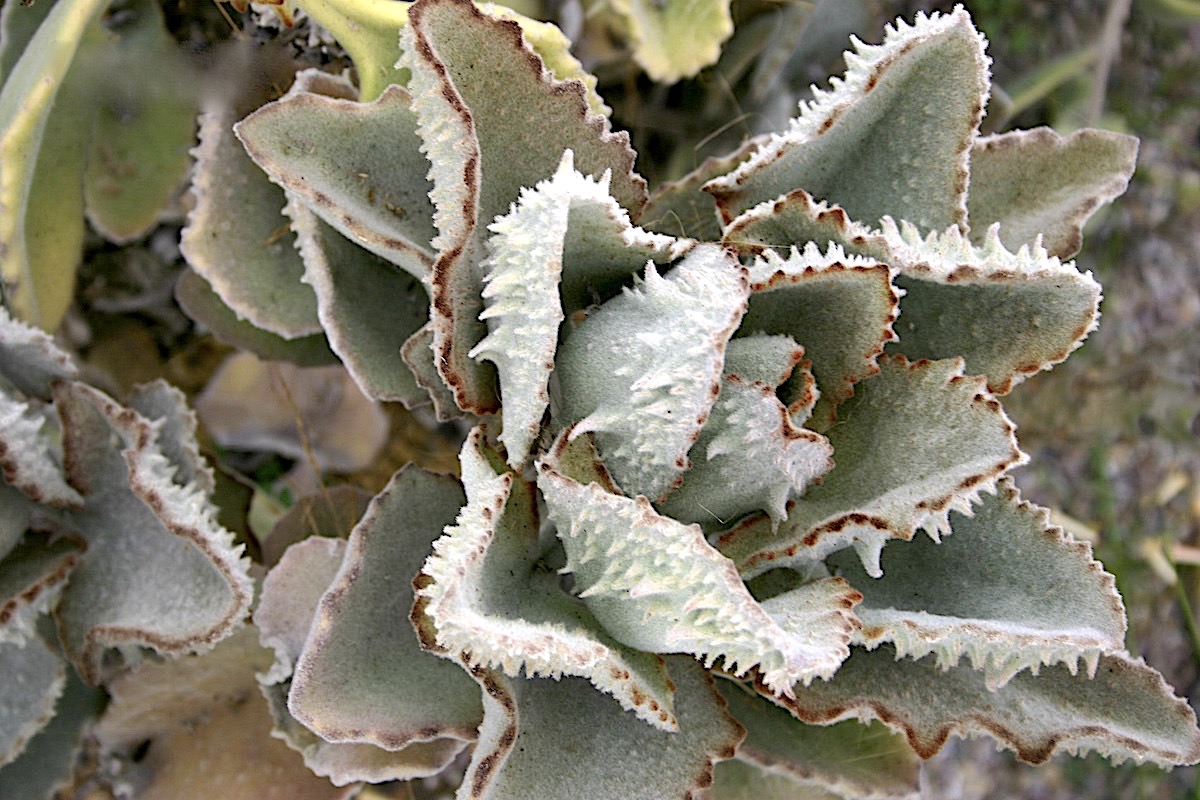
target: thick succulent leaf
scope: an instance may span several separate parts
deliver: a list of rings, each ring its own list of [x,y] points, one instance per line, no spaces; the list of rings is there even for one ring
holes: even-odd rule
[[[746,739],[738,746],[737,759],[788,776],[798,781],[820,785],[835,792],[837,796],[870,799],[916,800],[919,796],[919,762],[903,738],[892,733],[878,723],[865,724],[852,720],[826,726],[808,725],[798,721],[785,710],[766,700],[742,684],[720,680],[718,687],[729,706],[729,712],[747,731]]]
[[[64,536],[51,540],[44,536],[29,534],[0,561],[0,643],[14,642],[19,645],[34,638],[34,627],[39,616],[48,610],[78,562],[84,546],[80,540]]]
[[[1004,478],[996,496],[984,499],[971,516],[954,516],[952,535],[937,543],[925,538],[888,548],[882,562],[884,577],[869,579],[855,559],[839,552],[826,562],[862,592],[865,599],[856,611],[864,626],[857,640],[871,647],[890,641],[900,656],[917,659],[934,652],[941,667],[950,668],[966,655],[974,669],[984,669],[990,687],[1001,686],[1019,671],[1062,662],[1073,672],[1082,658],[1092,675],[1102,653],[1122,649],[1126,625],[1124,610],[1113,579],[1091,555],[1091,545],[1071,539],[1060,528],[1049,525],[1048,511],[1022,502],[1013,483]]]
[[[715,766],[712,786],[699,795],[700,800],[844,800],[844,796],[829,791],[814,783],[800,780],[788,773],[761,767],[749,762],[736,758],[719,762]]]
[[[429,197],[428,164],[421,152],[409,93],[398,86],[389,86],[374,102],[366,103],[293,90],[279,100],[264,106],[233,126],[236,134],[254,161],[277,183],[352,242],[393,263],[417,278],[426,278],[432,261],[433,207]]]
[[[571,800],[582,797],[592,800],[626,800],[630,798],[689,798],[712,781],[713,762],[731,757],[745,731],[726,713],[726,705],[713,684],[713,679],[695,663],[685,659],[669,660],[677,697],[678,732],[660,731],[621,711],[580,678],[514,680],[478,667],[472,672],[485,691],[485,719],[472,760],[457,796],[458,800]]]
[[[202,485],[176,483],[177,469],[161,451],[157,429],[172,422],[149,420],[82,383],[57,383],[54,396],[63,422],[63,447],[68,481],[85,497],[82,509],[68,512],[69,525],[87,541],[87,551],[78,564],[55,612],[64,650],[83,677],[93,683],[101,679],[101,662],[106,648],[146,646],[169,656],[207,649],[238,625],[248,609],[252,595],[247,566],[231,533],[215,523],[216,510],[203,493]],[[163,385],[162,392],[175,392]]]
[[[0,559],[6,557],[18,544],[29,528],[37,505],[24,494],[0,480]]]
[[[540,540],[533,487],[511,472],[497,473],[490,460],[500,461],[500,456],[485,445],[482,429],[476,428],[463,446],[461,463],[469,501],[456,521],[437,542],[417,581],[420,587],[413,622],[430,627],[427,647],[465,660],[469,666],[500,667],[507,675],[582,676],[647,723],[666,730],[678,729],[672,701],[673,688],[660,658],[621,645],[603,630],[584,604],[563,590],[558,575],[546,562],[555,543]]]
[[[411,743],[444,738],[472,741],[482,718],[478,688],[458,666],[423,651],[408,617],[414,599],[412,579],[434,539],[452,522],[465,498],[454,478],[434,475],[410,466],[400,471],[376,498],[350,536],[347,551],[336,577],[320,600],[308,639],[296,665],[289,696],[289,709],[295,718],[328,742],[366,742],[394,752]]]
[[[438,233],[432,244],[440,255],[433,268],[433,327],[438,368],[464,410],[487,414],[498,409],[493,373],[467,354],[487,333],[480,319],[484,228],[516,202],[522,187],[531,187],[554,173],[565,150],[573,150],[576,168],[595,177],[611,170],[610,192],[622,205],[636,214],[646,199],[645,182],[632,171],[634,156],[625,133],[612,134],[608,121],[589,110],[583,83],[555,80],[524,41],[516,22],[488,18],[465,0],[425,0],[411,8],[410,24],[402,33],[402,64],[412,70],[411,86],[425,155],[429,158]]]
[[[815,588],[794,606],[782,599],[774,616],[753,598],[730,561],[708,544],[700,528],[659,515],[644,497],[630,499],[614,492],[587,439],[570,440],[566,430],[551,453],[539,462],[538,484],[567,555],[564,571],[573,575],[576,591],[609,634],[629,646],[660,653],[689,653],[703,658],[708,667],[720,659],[726,671],[739,675],[756,666],[776,692],[788,692],[792,683],[832,675],[849,652],[850,632],[858,625],[849,610],[860,596],[843,581],[833,580]]]
[[[489,240],[482,295],[486,306],[480,318],[487,322],[489,333],[468,355],[496,364],[504,408],[504,429],[500,436],[507,449],[509,463],[517,468],[526,461],[550,400],[548,387],[562,319],[572,313],[616,294],[650,259],[668,263],[689,245],[664,236],[648,234],[631,225],[627,212],[608,194],[608,176],[598,181],[574,171],[572,151],[567,150],[554,176],[531,189],[522,189],[520,201],[488,228],[496,234]]]
[[[300,723],[288,709],[292,670],[302,654],[322,599],[340,571],[347,544],[341,539],[311,538],[290,547],[264,581],[262,598],[253,616],[263,645],[274,650],[275,658],[269,669],[258,674],[273,722],[273,735],[282,738],[289,747],[302,755],[305,766],[317,775],[328,777],[338,786],[365,780],[371,782],[409,779],[437,774],[466,746],[462,740],[450,738],[414,743],[393,752],[369,743],[328,742]]]
[[[138,797],[147,800],[165,800],[189,796],[219,797],[231,800],[269,799],[330,800],[349,797],[350,792],[338,789],[304,770],[299,757],[271,735],[271,712],[256,688],[255,673],[271,662],[270,652],[258,645],[256,632],[248,626],[202,656],[191,656],[172,663],[150,662],[110,683],[112,700],[95,733],[109,755],[120,759],[123,781],[139,786]],[[144,754],[137,758],[133,754],[144,747]]]
[[[867,259],[845,255],[839,247],[831,245],[824,253],[811,241],[801,252],[794,248],[784,259],[769,251],[751,266],[751,296],[738,335],[775,334],[787,335],[802,346],[820,391],[811,426],[823,430],[836,416],[836,406],[852,396],[854,384],[878,372],[877,360],[886,343],[894,339],[893,325],[898,315],[899,292],[891,282],[892,272],[886,265]],[[801,380],[785,385],[780,394],[789,405],[804,397],[809,387]]]
[[[73,69],[68,80],[85,82],[84,96],[96,107],[83,182],[88,221],[109,240],[122,244],[140,238],[155,225],[189,173],[189,149],[193,143],[197,100],[193,66],[187,61],[174,38],[167,32],[159,3],[141,1],[123,8],[122,24],[116,30],[106,29],[104,36],[87,42],[79,53],[83,70]]]
[[[725,239],[744,252],[783,251],[790,241],[836,242],[847,252],[876,259],[898,270],[896,282],[906,296],[902,304],[903,317],[894,325],[901,342],[896,348],[913,358],[964,357],[969,374],[987,374],[989,391],[1005,393],[1027,376],[1063,361],[1096,326],[1101,287],[1089,275],[1079,273],[1071,262],[1064,263],[1038,246],[1023,246],[1013,253],[1004,246],[994,224],[976,247],[956,226],[924,237],[914,225],[886,218],[878,231],[850,219],[842,208],[814,200],[800,189],[748,211],[729,225]]]
[[[78,188],[53,201],[66,200],[65,208],[57,208],[35,178],[41,166],[66,166],[66,170],[51,169],[54,176],[49,182],[55,188],[69,185],[72,168],[81,168],[77,136],[67,127],[50,127],[52,146],[71,144],[61,156],[65,164],[53,165],[52,154],[42,152],[52,108],[87,30],[107,5],[103,0],[67,0],[55,3],[6,77],[0,95],[0,204],[6,211],[0,218],[0,247],[5,253],[1,275],[6,284],[5,296],[16,315],[47,330],[56,329],[72,298],[74,266],[78,264],[82,235],[82,218],[72,214],[72,207],[83,210]],[[65,214],[71,220],[59,228],[57,213]],[[6,8],[6,17],[19,9]]]
[[[854,40],[854,51],[845,53],[848,69],[844,78],[831,80],[832,90],[817,90],[814,100],[805,103],[785,133],[774,135],[745,165],[708,184],[727,223],[746,210],[799,189],[842,206],[854,218],[875,226],[887,215],[911,221],[925,232],[967,222],[968,159],[989,91],[988,60],[984,53],[984,39],[974,28],[966,11],[960,6],[948,14],[919,15],[913,26],[900,21],[888,29],[883,43],[874,47]]]
[[[7,765],[19,756],[34,735],[44,728],[54,714],[54,706],[64,688],[65,666],[56,652],[36,634],[23,642],[0,640],[0,674],[4,674],[4,680],[0,682],[0,765]]]
[[[938,752],[952,733],[962,736],[988,735],[1028,763],[1041,764],[1060,751],[1075,754],[1095,751],[1118,763],[1130,758],[1139,763],[1149,760],[1166,767],[1200,762],[1200,737],[1194,713],[1185,700],[1175,697],[1159,672],[1121,652],[1102,655],[1094,679],[1059,665],[1044,668],[1038,676],[1021,672],[1000,689],[989,690],[984,673],[962,665],[942,671],[934,658],[896,659],[889,645],[871,652],[856,649],[832,681],[796,688],[795,700],[776,699],[802,721],[823,725],[848,718],[878,719],[907,736],[909,745],[924,759]]]
[[[192,269],[185,269],[180,274],[175,287],[175,298],[188,316],[213,334],[219,341],[236,348],[250,351],[265,360],[286,360],[301,366],[314,366],[338,363],[338,358],[331,349],[323,332],[291,339],[286,339],[240,318],[216,293],[208,282]]]
[[[51,383],[57,379],[75,379],[78,375],[78,369],[71,357],[54,342],[53,338],[40,329],[26,324],[12,316],[7,308],[0,304],[0,384],[2,388],[6,382],[26,395],[48,400],[51,395]]]
[[[401,357],[404,363],[412,373],[418,385],[428,394],[437,420],[442,422],[462,416],[464,412],[458,407],[453,391],[447,386],[438,368],[433,325],[427,323],[406,340],[401,347]]]
[[[54,408],[35,401],[26,404],[0,392],[0,468],[5,483],[19,490],[35,502],[57,507],[76,507],[83,503],[79,493],[68,484],[63,473],[61,448],[59,442],[59,422]]]
[[[406,73],[395,64],[399,55],[398,32],[407,22],[409,2],[354,2],[350,0],[300,0],[295,4],[323,28],[331,33],[352,59],[359,81],[362,102],[371,102],[383,95],[391,85],[406,83]]]
[[[317,296],[318,314],[330,343],[365,396],[379,400],[398,400],[409,408],[427,403],[430,399],[401,357],[400,344],[414,334],[428,320],[428,296],[420,278],[399,271],[390,263],[343,236],[298,202],[289,202],[287,213],[291,216],[305,266],[304,281],[312,286]]]
[[[766,141],[766,136],[752,137],[730,155],[709,157],[695,169],[680,179],[658,185],[637,218],[638,224],[649,230],[706,242],[720,241],[722,235],[722,224],[712,195],[701,191],[701,187],[713,179],[729,172],[745,160]]]
[[[617,482],[627,493],[659,499],[678,484],[688,466],[687,453],[698,437],[718,394],[725,348],[744,311],[749,290],[746,272],[723,247],[699,244],[664,278],[651,263],[646,266],[645,279],[595,310],[566,337],[555,364],[561,390],[560,415],[563,422],[577,422],[573,436],[595,431],[599,450]]]
[[[962,376],[962,360],[908,362],[904,357],[880,358],[881,373],[857,385],[853,399],[839,408],[839,421],[826,432],[835,454],[835,468],[797,503],[776,534],[763,522],[748,522],[723,535],[717,546],[736,563],[743,575],[753,576],[773,567],[817,561],[838,550],[854,546],[869,576],[880,576],[879,556],[886,542],[894,538],[910,540],[919,528],[934,536],[948,531],[949,509],[968,512],[982,490],[991,489],[1000,476],[1026,459],[1015,443],[1014,428],[995,399],[985,392],[982,379]]]
[[[633,49],[633,57],[652,79],[661,83],[674,83],[683,78],[694,77],[702,69],[718,61],[721,45],[732,35],[734,28],[730,10],[731,0],[666,0],[612,0],[612,9],[624,17]]]
[[[286,199],[284,194],[251,159],[232,130],[241,110],[225,101],[209,104],[199,118],[199,143],[192,153],[195,160],[191,182],[194,204],[181,235],[180,248],[191,268],[204,278],[223,302],[241,319],[288,340],[321,332],[314,290],[301,282],[304,268],[287,219],[282,212]]]
[[[991,225],[1000,223],[1000,241],[1012,251],[1024,244],[1033,244],[1041,235],[1041,244],[1053,257],[1070,258],[1081,248],[1083,224],[1099,207],[1124,192],[1135,167],[1138,144],[1136,137],[1088,128],[1063,137],[1047,127],[983,137],[974,142],[970,158],[970,191],[968,197],[968,213],[973,243],[981,246]]]
[[[0,796],[18,798],[25,800],[56,800],[59,792],[70,785],[79,754],[85,745],[85,736],[108,698],[103,690],[89,686],[81,681],[73,670],[66,670],[65,686],[55,705],[53,717],[46,726],[28,742],[23,752],[11,763],[0,769]],[[62,665],[61,661],[56,658],[55,664]]]
[[[808,485],[833,467],[832,449],[824,436],[799,427],[805,420],[795,419],[776,395],[776,388],[795,373],[814,399],[817,394],[803,357],[805,351],[786,336],[754,336],[731,340],[727,349],[720,395],[688,459],[692,465],[681,485],[657,506],[662,513],[682,522],[697,522],[707,529],[726,524],[748,513],[763,510],[777,522],[786,516],[788,499],[803,494]]]

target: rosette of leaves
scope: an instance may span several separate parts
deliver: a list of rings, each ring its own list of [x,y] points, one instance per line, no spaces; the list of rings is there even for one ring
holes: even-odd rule
[[[73,361],[43,332],[15,320],[0,306],[0,626],[0,658],[6,674],[0,704],[0,789],[5,796],[43,797],[69,775],[81,729],[97,712],[102,696],[93,689],[150,651],[166,657],[206,650],[243,623],[253,597],[248,566],[231,534],[215,521],[216,508],[208,501],[214,478],[200,456],[194,437],[195,421],[180,392],[160,382],[137,388],[125,406],[81,381]]]
[[[513,22],[485,15],[465,0],[418,0],[398,37],[407,82],[366,103],[300,91],[258,110],[235,127],[251,157],[284,192],[305,281],[316,290],[319,328],[368,393],[383,396],[380,381],[404,374],[406,399],[430,392],[439,410],[476,423],[461,450],[461,484],[410,468],[395,476],[342,546],[318,539],[294,545],[271,572],[256,621],[277,661],[263,678],[281,732],[319,773],[341,783],[437,774],[475,741],[458,797],[786,797],[809,785],[846,797],[916,797],[918,758],[935,754],[950,735],[986,735],[1035,764],[1062,750],[1174,765],[1200,761],[1195,715],[1152,668],[1124,651],[1125,612],[1113,580],[1091,554],[1020,497],[1008,474],[1026,460],[998,397],[1067,356],[1096,324],[1099,285],[1071,262],[1085,218],[1122,190],[1133,168],[1134,140],[1093,130],[1064,138],[1045,130],[978,136],[990,83],[984,41],[962,9],[894,25],[879,46],[855,44],[843,76],[805,105],[787,129],[648,197],[626,137],[594,111],[583,82],[553,76]],[[696,239],[656,233],[669,218],[695,220]]]

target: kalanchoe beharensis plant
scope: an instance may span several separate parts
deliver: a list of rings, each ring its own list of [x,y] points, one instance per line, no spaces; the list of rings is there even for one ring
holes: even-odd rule
[[[260,673],[277,731],[314,772],[342,785],[462,772],[458,797],[786,797],[813,787],[844,797],[916,797],[919,764],[953,736],[987,735],[1034,764],[1064,750],[1173,766],[1200,761],[1195,715],[1154,670],[1122,650],[1126,618],[1112,575],[1019,494],[1007,474],[1026,459],[998,399],[1026,377],[1063,360],[1095,326],[1100,287],[1071,263],[1085,219],[1127,184],[1137,147],[1131,138],[1087,129],[1065,138],[1045,129],[979,137],[990,82],[983,40],[962,9],[895,25],[878,47],[854,43],[845,75],[805,104],[789,128],[648,194],[625,135],[614,131],[570,62],[551,71],[516,22],[462,0],[418,0],[399,34],[397,84],[366,92],[330,75],[304,71],[279,101],[243,97],[204,110],[179,299],[221,335],[267,355],[314,363],[339,359],[366,394],[469,419],[459,481],[407,466],[371,503],[347,539],[312,537],[289,547],[267,573],[253,621],[273,663],[243,641],[228,659]],[[12,507],[108,529],[106,492],[138,492],[145,465],[204,481],[175,399],[160,387],[125,410],[64,374],[35,380],[3,373],[31,428],[30,465],[67,478],[59,512],[5,471]],[[108,634],[78,638],[59,622],[64,649],[87,679],[103,679]],[[122,439],[128,471],[88,467],[82,436]],[[64,592],[86,584],[84,568],[113,533],[100,534],[81,556],[63,541],[31,543],[79,560]],[[215,535],[188,543],[221,575],[240,575]],[[187,584],[193,604],[243,596],[239,577],[223,588]],[[44,342],[31,363],[59,364]]]

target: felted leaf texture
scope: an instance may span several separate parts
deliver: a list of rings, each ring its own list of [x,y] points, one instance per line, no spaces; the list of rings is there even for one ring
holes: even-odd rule
[[[813,413],[813,428],[822,429],[834,421],[836,406],[852,396],[854,384],[878,372],[877,360],[885,345],[896,337],[892,328],[899,313],[898,304],[901,294],[892,283],[892,269],[871,259],[846,255],[840,247],[831,244],[825,252],[810,241],[801,251],[794,248],[783,258],[768,250],[751,265],[751,296],[737,335],[776,334],[789,336],[803,348],[819,393]],[[790,405],[805,397],[807,387],[801,380],[784,386],[780,395]]]
[[[305,264],[304,281],[312,286],[317,296],[318,314],[331,345],[364,395],[377,400],[397,400],[409,408],[429,403],[429,397],[401,356],[400,344],[410,338],[428,320],[428,295],[421,280],[397,269],[390,263],[343,236],[298,202],[290,202],[287,208]]]
[[[61,426],[55,409],[37,401],[25,402],[0,392],[0,469],[6,484],[21,491],[32,501],[56,507],[78,506],[82,501],[78,492],[67,483],[62,468],[62,455],[59,440]]]
[[[322,599],[338,575],[347,547],[345,540],[314,537],[291,546],[264,580],[262,599],[253,616],[263,645],[274,650],[275,660],[268,670],[258,676],[273,720],[273,735],[283,739],[290,748],[300,753],[307,769],[341,787],[362,781],[378,782],[431,776],[443,770],[466,744],[458,739],[444,737],[425,742],[414,742],[393,751],[363,741],[328,742],[299,722],[288,709],[293,667],[302,655]]]
[[[662,3],[651,0],[614,0],[611,4],[613,10],[622,16],[629,30],[629,37],[633,45],[633,57],[651,78],[662,83],[674,83],[683,78],[694,77],[703,68],[715,63],[719,57],[721,44],[731,36],[734,29],[729,0],[668,0]]]
[[[55,704],[64,689],[65,669],[55,650],[35,635],[23,642],[0,640],[0,667],[5,677],[0,686],[0,765],[5,765],[16,759],[25,748],[31,738],[46,725],[53,715]]]
[[[1026,459],[1016,445],[1013,426],[996,400],[985,391],[982,379],[963,376],[961,360],[907,362],[903,357],[886,357],[879,360],[881,373],[856,385],[854,397],[838,409],[839,421],[825,433],[833,447],[835,467],[792,508],[786,521],[773,533],[771,526],[751,520],[722,535],[717,546],[736,563],[744,576],[750,577],[774,567],[819,561],[836,550],[854,547],[868,575],[880,576],[879,556],[888,539],[910,540],[919,528],[935,537],[949,530],[948,515],[951,508],[967,512],[983,490],[989,490],[1000,476]]]
[[[875,227],[886,216],[908,220],[925,232],[967,222],[968,160],[989,90],[988,60],[984,52],[985,40],[974,28],[966,11],[960,7],[948,14],[919,15],[912,26],[900,20],[888,28],[882,45],[866,45],[853,39],[854,51],[846,53],[847,71],[842,79],[831,79],[831,90],[816,90],[814,100],[801,104],[801,113],[784,133],[773,136],[753,157],[731,173],[709,183],[705,189],[713,193],[726,223],[757,205],[802,188],[816,198],[839,204],[853,218]]]
[[[487,323],[489,333],[468,353],[471,357],[496,364],[504,408],[504,428],[499,437],[508,451],[509,463],[517,468],[526,461],[550,400],[549,383],[563,317],[619,292],[648,261],[667,263],[692,245],[665,236],[649,234],[631,225],[628,214],[608,193],[609,173],[599,181],[575,171],[572,151],[567,150],[553,177],[538,184],[534,189],[524,189],[511,211],[488,227],[495,235],[489,240],[482,296],[487,306],[479,317]]]
[[[422,0],[411,7],[408,26],[401,33],[402,64],[412,71],[410,84],[424,153],[430,161],[437,235],[432,244],[439,254],[432,273],[434,350],[439,371],[463,410],[486,414],[497,409],[493,372],[467,354],[487,333],[479,317],[481,310],[483,244],[487,225],[517,200],[523,187],[531,187],[555,173],[565,149],[573,150],[576,169],[595,177],[611,170],[610,193],[634,214],[646,202],[645,182],[632,171],[633,157],[626,133],[613,134],[606,119],[590,111],[582,82],[556,80],[522,38],[518,23],[488,18],[465,0]]]
[[[620,710],[580,678],[519,680],[476,667],[473,673],[485,692],[485,717],[478,742],[458,796],[459,800],[524,800],[535,797],[553,800],[586,797],[596,800],[624,800],[631,797],[692,797],[711,782],[714,762],[731,757],[744,732],[728,715],[710,676],[688,659],[671,658],[668,662],[676,691],[679,732],[661,731]]]
[[[428,164],[421,152],[409,93],[399,86],[390,86],[371,103],[297,90],[276,101],[263,106],[234,126],[235,133],[255,162],[278,184],[346,238],[422,280],[427,277],[433,258],[431,247],[434,210],[429,198]]]
[[[696,522],[707,529],[726,524],[746,514],[764,510],[776,522],[786,517],[788,499],[803,494],[809,484],[833,467],[832,449],[824,436],[799,427],[805,419],[796,419],[776,395],[776,388],[799,371],[798,382],[806,387],[811,398],[816,400],[816,387],[803,359],[804,350],[785,336],[756,336],[731,340],[727,350],[720,394],[710,416],[689,455],[690,467],[681,485],[657,505],[661,512],[681,522]],[[807,415],[812,403],[798,409],[797,416]]]
[[[848,652],[849,633],[858,625],[849,611],[860,596],[840,579],[818,586],[796,608],[787,608],[787,597],[778,603],[778,616],[754,600],[730,561],[708,544],[699,526],[683,524],[655,512],[645,497],[629,498],[616,493],[587,439],[578,437],[572,445],[568,429],[538,465],[538,484],[567,556],[564,571],[573,575],[575,590],[608,633],[627,645],[650,652],[691,654],[702,657],[707,667],[720,660],[725,670],[738,676],[756,667],[774,691],[787,692],[792,683],[832,675]]]
[[[169,656],[207,649],[241,623],[252,598],[247,566],[231,533],[215,523],[215,510],[203,493],[211,479],[178,484],[176,477],[196,466],[167,458],[180,447],[160,444],[162,429],[177,426],[167,417],[151,420],[81,383],[56,383],[55,401],[63,422],[63,447],[68,481],[85,498],[82,508],[68,512],[67,525],[87,542],[87,550],[77,566],[54,614],[65,653],[83,677],[94,684],[101,678],[102,657],[107,648],[149,647]],[[181,426],[191,438],[195,424],[177,391],[159,383],[152,391],[164,395],[162,406],[174,406],[173,415],[187,414]]]
[[[919,796],[919,762],[903,738],[889,731],[880,723],[866,724],[853,720],[827,725],[806,725],[798,722],[790,713],[759,696],[744,684],[723,680],[716,684],[728,704],[729,712],[747,731],[747,736],[737,748],[736,760],[788,779],[799,793],[799,786],[819,786],[831,790],[836,796],[880,800],[887,798],[914,800]],[[713,798],[724,798],[725,793],[715,792]]]
[[[1098,208],[1124,192],[1135,167],[1138,143],[1135,137],[1099,130],[1083,129],[1065,138],[1047,127],[981,137],[973,143],[970,161],[969,221],[973,244],[983,245],[989,227],[999,222],[1001,242],[1011,251],[1038,240],[1051,256],[1066,259],[1076,254],[1082,245],[1082,225]]]
[[[497,667],[512,676],[583,677],[645,722],[665,730],[677,730],[672,685],[660,658],[622,645],[605,632],[584,604],[562,589],[558,573],[546,562],[563,559],[554,540],[540,536],[533,487],[514,473],[503,470],[501,456],[486,445],[483,430],[476,427],[464,445],[461,460],[468,502],[455,522],[437,542],[415,583],[420,587],[413,617],[428,649],[462,659],[470,667]]]
[[[287,705],[297,720],[329,742],[363,742],[394,752],[412,743],[445,738],[473,742],[482,716],[477,685],[456,665],[423,651],[408,617],[414,600],[411,576],[419,569],[430,545],[463,505],[462,490],[452,477],[434,475],[410,466],[400,471],[375,499],[351,534],[340,569],[320,601],[306,642],[295,667]]]
[[[596,309],[566,337],[556,357],[556,371],[561,391],[560,419],[576,423],[573,436],[593,431],[604,463],[625,492],[658,500],[678,484],[688,466],[687,453],[696,440],[718,394],[725,347],[745,309],[749,288],[746,272],[725,249],[715,245],[698,245],[672,271],[661,277],[652,263],[647,265],[644,279]]]
[[[35,637],[34,629],[38,618],[48,610],[78,562],[84,548],[80,539],[64,536],[53,539],[30,533],[0,560],[0,643],[14,642],[19,645]]]
[[[844,800],[843,796],[824,789],[817,784],[798,780],[789,774],[760,767],[737,758],[718,762],[715,766],[712,785],[699,795],[700,800]]]
[[[989,735],[1024,761],[1040,765],[1057,752],[1077,754],[1095,751],[1117,763],[1130,759],[1138,763],[1149,761],[1168,767],[1200,762],[1200,732],[1196,728],[1195,714],[1184,700],[1174,696],[1160,674],[1141,661],[1118,651],[1101,656],[1094,679],[1061,665],[1047,666],[1036,676],[1024,671],[996,690],[988,689],[985,674],[961,664],[943,672],[932,656],[915,661],[896,657],[887,645],[870,652],[856,648],[833,680],[796,688],[796,699],[776,699],[802,721],[820,725],[849,718],[878,719],[904,734],[916,754],[926,759],[940,750],[949,736]]]
[[[27,396],[47,400],[51,397],[51,383],[57,379],[73,379],[78,377],[78,369],[71,357],[54,342],[53,338],[40,329],[14,318],[5,306],[0,305],[0,375],[4,382]],[[0,388],[8,388],[1,383]]]
[[[846,553],[833,554],[827,563],[863,593],[864,601],[855,611],[864,626],[858,638],[869,647],[890,641],[899,657],[920,658],[932,652],[943,669],[956,665],[965,655],[974,669],[984,671],[989,687],[1004,685],[1017,672],[1059,662],[1075,672],[1081,659],[1093,675],[1101,654],[1122,649],[1126,625],[1124,610],[1113,579],[1092,556],[1089,544],[1075,541],[1048,522],[1048,512],[1022,501],[1014,485],[1005,477],[995,496],[985,498],[970,516],[954,515],[953,532],[939,543],[925,537],[888,547],[882,560],[883,578],[869,579],[857,561]]]

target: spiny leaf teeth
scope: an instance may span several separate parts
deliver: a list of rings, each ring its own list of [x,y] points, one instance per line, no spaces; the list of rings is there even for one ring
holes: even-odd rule
[[[436,629],[436,653],[459,655],[469,667],[499,667],[508,676],[584,677],[651,726],[673,731],[679,729],[672,702],[673,688],[659,657],[627,648],[605,633],[583,604],[562,590],[556,573],[542,565],[547,545],[538,538],[533,488],[508,471],[498,476],[486,451],[481,429],[475,429],[465,445],[462,458],[464,480],[469,500],[457,519],[437,542],[418,579],[418,605]]]
[[[989,91],[988,60],[984,53],[986,43],[960,5],[949,15],[919,16],[913,26],[902,22],[889,29],[882,45],[868,47],[855,39],[855,52],[846,54],[848,70],[843,78],[831,79],[831,90],[814,89],[814,99],[801,105],[801,115],[792,121],[787,132],[773,136],[753,158],[704,187],[715,196],[726,224],[751,207],[800,189],[843,206],[851,216],[874,226],[887,213],[910,219],[927,231],[966,223],[967,161]]]
[[[63,472],[58,415],[53,407],[34,402],[26,403],[10,397],[0,391],[0,470],[7,485],[19,490],[32,501],[55,507],[80,507],[84,501],[79,492],[68,483]]]
[[[879,555],[888,539],[911,539],[919,528],[935,535],[949,531],[948,514],[953,509],[968,513],[983,491],[990,491],[999,477],[1027,459],[1016,444],[1014,426],[983,386],[983,379],[963,376],[961,359],[910,362],[901,356],[880,358],[881,373],[857,385],[853,400],[838,408],[839,421],[825,432],[835,451],[835,468],[795,504],[776,536],[761,525],[748,524],[730,530],[717,541],[720,550],[734,560],[746,578],[788,564],[822,559],[832,552],[854,546],[868,576],[880,576]]]
[[[51,397],[51,382],[57,379],[75,379],[78,375],[78,370],[72,358],[56,344],[50,335],[41,330],[13,317],[5,306],[0,305],[0,390],[5,389],[5,383],[10,384],[26,396],[47,400]]]
[[[556,363],[562,395],[561,414],[565,421],[578,421],[573,436],[594,431],[608,469],[627,492],[657,499],[677,484],[687,466],[687,453],[695,441],[717,397],[725,347],[744,311],[749,288],[746,272],[723,247],[699,244],[665,278],[649,263],[643,280],[599,308],[570,333],[559,350]]]
[[[27,645],[30,640],[37,637],[36,624],[39,617],[50,610],[85,549],[84,541],[74,537],[62,536],[52,540],[48,537],[30,534],[26,536],[0,558],[0,644],[13,643],[19,647]],[[8,500],[0,491],[0,501]]]
[[[834,554],[826,563],[861,589],[865,597],[857,612],[864,625],[856,640],[873,648],[884,642],[893,642],[898,657],[919,658],[933,652],[941,669],[953,667],[966,655],[975,670],[984,670],[990,688],[998,688],[1025,668],[1036,674],[1042,665],[1063,663],[1073,675],[1081,658],[1092,677],[1102,653],[1122,649],[1127,621],[1114,578],[1092,557],[1090,544],[1075,541],[1050,524],[1048,511],[1022,501],[1010,479],[1003,478],[996,496],[985,498],[970,516],[953,516],[953,534],[938,543],[924,538],[888,547],[882,560],[884,577],[868,579],[855,559],[843,553]]]
[[[569,463],[579,455],[563,458],[564,450],[588,447],[586,439],[569,440],[565,431],[552,453],[539,462],[538,482],[568,559],[564,571],[574,575],[577,592],[608,633],[633,648],[660,653],[684,652],[699,656],[708,668],[721,659],[724,669],[739,676],[756,667],[775,693],[788,694],[793,684],[831,675],[848,653],[849,632],[856,625],[842,592],[811,604],[813,627],[795,632],[776,620],[753,599],[732,565],[706,542],[701,529],[657,514],[644,497],[628,498],[611,492],[596,483],[585,484],[559,471],[561,463]]]

